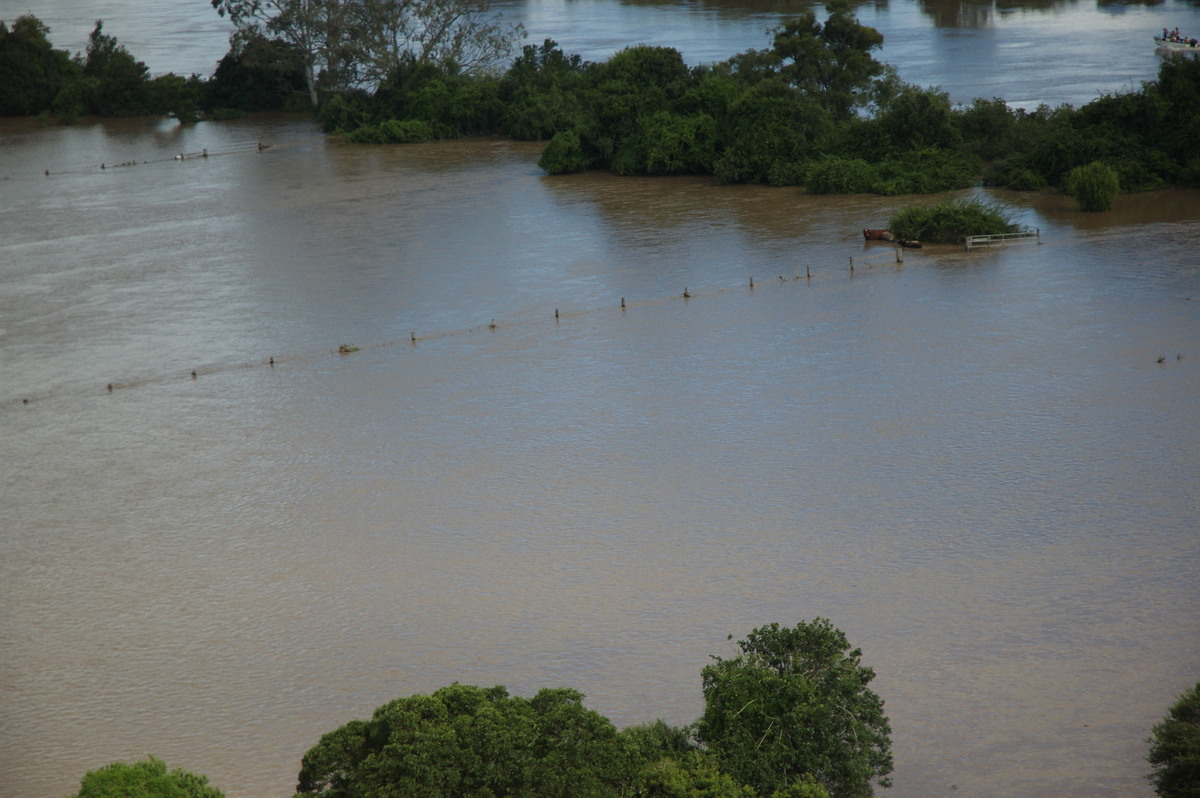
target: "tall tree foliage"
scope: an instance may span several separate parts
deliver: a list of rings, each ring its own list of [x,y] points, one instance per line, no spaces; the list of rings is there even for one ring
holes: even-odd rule
[[[756,81],[766,77],[777,77],[794,89],[815,99],[838,119],[849,119],[857,108],[870,102],[874,80],[885,74],[885,67],[873,58],[870,52],[882,46],[884,36],[874,29],[859,24],[846,0],[834,0],[826,5],[829,15],[823,24],[817,21],[815,14],[809,8],[787,21],[775,31],[772,49],[765,51],[750,50],[731,59],[729,63],[733,70],[748,80]]]
[[[297,798],[350,798],[369,795],[375,798],[458,798],[462,796],[515,795],[582,798],[616,795],[631,776],[632,748],[605,717],[583,707],[581,693],[565,689],[544,689],[531,699],[509,696],[503,687],[484,688],[455,684],[432,693],[395,700],[378,708],[370,721],[353,721],[326,735],[303,758],[297,791]]]
[[[59,91],[67,84],[77,78],[79,66],[72,61],[66,51],[53,49],[48,38],[50,30],[37,18],[31,15],[17,17],[10,29],[0,20],[0,116],[34,115],[50,108]]]
[[[87,112],[102,116],[118,116],[142,114],[150,112],[149,79],[149,69],[144,63],[133,57],[115,37],[104,33],[102,20],[97,20],[90,36],[83,64],[83,74],[87,85],[84,93]]]
[[[87,773],[82,780],[79,792],[68,798],[224,798],[224,792],[208,783],[207,777],[176,768],[168,771],[166,763],[151,755],[146,761],[131,763],[115,762]]]
[[[1157,794],[1163,798],[1197,798],[1200,794],[1200,682],[1183,693],[1172,706],[1163,721],[1154,726],[1150,740],[1151,746],[1147,759],[1154,769],[1149,778]]]
[[[508,54],[514,42],[524,34],[521,26],[505,27],[493,11],[489,0],[210,0],[218,13],[233,20],[241,36],[256,35],[282,39],[303,53],[306,78],[311,104],[318,105],[318,85],[339,91],[354,88],[374,88],[405,63],[454,64],[467,71],[492,64]]]
[[[722,770],[766,795],[794,787],[812,777],[835,798],[871,796],[873,782],[889,787],[892,767],[889,724],[880,697],[868,688],[875,671],[860,664],[861,650],[852,649],[844,633],[822,618],[790,628],[773,624],[755,629],[738,645],[742,653],[730,659],[717,659],[702,670],[705,710],[697,726],[698,737],[716,756]]]
[[[210,107],[251,111],[285,107],[296,93],[306,91],[303,55],[296,48],[279,39],[269,40],[257,35],[239,40],[221,60],[207,86],[206,99]]]

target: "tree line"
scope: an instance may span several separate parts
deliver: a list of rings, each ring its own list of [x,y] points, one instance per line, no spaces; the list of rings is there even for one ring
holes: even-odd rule
[[[407,142],[484,134],[547,142],[538,164],[552,175],[600,168],[624,175],[713,175],[719,182],[802,186],[810,193],[929,194],[982,184],[1024,190],[1066,187],[1074,169],[1092,165],[1125,193],[1200,182],[1200,59],[1170,58],[1163,61],[1157,79],[1130,93],[1102,96],[1082,107],[1011,108],[1001,99],[980,99],[956,107],[943,91],[903,83],[894,71],[870,56],[883,40],[873,29],[859,25],[843,6],[834,5],[823,24],[807,11],[777,29],[770,49],[745,52],[721,63],[689,67],[676,49],[646,46],[629,47],[602,63],[586,63],[549,41],[525,48],[504,74],[458,73],[452,65],[406,64],[398,68],[373,92],[348,92],[331,97],[318,111],[326,130],[359,142]]]
[[[115,37],[104,32],[102,20],[95,23],[84,52],[72,56],[66,51],[53,48],[49,40],[50,29],[34,15],[18,17],[10,28],[0,20],[0,116],[43,116],[68,125],[81,117],[126,117],[152,115],[172,116],[188,124],[205,116],[218,118],[250,111],[302,107],[297,102],[304,85],[301,63],[294,48],[282,41],[251,36],[238,39],[207,80],[195,74],[185,78],[171,73],[151,78],[148,66],[133,56]]]
[[[624,175],[713,175],[719,182],[802,186],[810,193],[929,194],[982,184],[1024,190],[1059,188],[1078,196],[1084,209],[1106,210],[1117,193],[1200,183],[1200,58],[1165,57],[1156,79],[1130,92],[1103,95],[1085,105],[1019,109],[996,97],[955,106],[944,91],[904,83],[893,68],[874,59],[883,35],[857,21],[845,0],[830,1],[824,21],[808,9],[775,29],[768,49],[747,51],[715,64],[689,66],[676,48],[635,45],[602,62],[586,62],[550,41],[524,47],[511,62],[502,60],[522,32],[488,15],[485,0],[211,0],[238,25],[229,50],[210,78],[154,77],[97,24],[84,54],[73,57],[51,48],[45,27],[33,17],[21,17],[10,31],[0,22],[0,114],[113,115],[168,113],[186,121],[256,110],[313,106],[325,130],[357,142],[396,143],[481,135],[547,142],[538,164],[551,175],[599,168]]]
[[[828,619],[819,618],[790,627],[772,624],[755,629],[739,644],[736,656],[714,659],[702,671],[704,713],[693,725],[675,728],[662,721],[618,730],[610,720],[583,705],[583,694],[567,688],[543,689],[531,698],[513,696],[503,687],[480,687],[455,683],[429,694],[400,698],[378,707],[369,719],[351,721],[325,734],[303,755],[295,798],[736,798],[866,798],[876,786],[889,786],[892,767],[890,730],[881,699],[869,686],[875,671],[861,663],[861,654]],[[169,771],[163,761],[153,758],[137,764],[115,763],[86,774],[76,798],[223,798],[205,778],[179,770]]]
[[[571,689],[543,689],[530,699],[511,696],[503,686],[485,688],[454,683],[431,694],[396,699],[377,708],[369,720],[353,720],[324,735],[303,757],[294,798],[779,798],[869,798],[876,787],[889,787],[892,768],[890,729],[881,698],[869,687],[875,672],[861,663],[861,653],[828,619],[818,618],[789,627],[771,624],[752,630],[731,658],[715,657],[702,671],[704,714],[690,726],[673,727],[662,721],[618,730],[607,718],[583,706],[583,695]],[[1200,793],[1200,686],[1199,682],[1176,700],[1150,737],[1148,778],[1160,798],[1192,798]],[[135,763],[115,762],[85,774],[75,798],[225,798],[204,776],[168,766],[154,757]]]

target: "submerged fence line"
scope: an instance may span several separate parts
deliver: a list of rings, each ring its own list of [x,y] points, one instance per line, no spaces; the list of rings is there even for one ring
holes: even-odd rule
[[[828,267],[822,272],[814,272],[810,264],[797,267],[789,274],[782,273],[762,279],[750,275],[745,284],[714,287],[698,292],[684,285],[679,293],[634,301],[622,296],[610,306],[602,306],[573,311],[556,307],[546,311],[546,317],[558,326],[564,320],[598,313],[609,307],[623,314],[632,309],[656,306],[677,300],[687,301],[737,290],[754,290],[801,281],[810,286],[819,276],[842,274],[853,280],[858,271],[872,270],[881,265],[901,270],[905,264],[905,249],[889,247],[875,247],[848,257],[848,263],[841,267]],[[341,343],[327,350],[290,355],[272,354],[250,361],[202,364],[187,370],[175,371],[147,377],[112,381],[97,387],[97,392],[113,392],[180,379],[196,380],[219,373],[263,367],[270,368],[332,355],[344,357],[365,350],[408,344],[414,347],[423,342],[439,340],[486,330],[493,333],[504,328],[532,323],[531,317],[508,323],[493,317],[488,321],[475,326],[421,333],[414,329],[404,338],[364,344]],[[53,394],[31,395],[21,398],[20,404],[27,405],[51,398]],[[932,254],[949,254],[925,249],[911,252],[919,258],[927,258]]]
[[[158,384],[180,379],[196,380],[219,373],[263,367],[270,368],[332,355],[349,356],[361,351],[407,344],[414,347],[423,342],[440,340],[486,330],[493,332],[509,327],[533,323],[531,318],[505,323],[502,316],[475,326],[421,333],[412,329],[405,338],[362,344],[343,342],[327,350],[291,355],[271,354],[255,360],[224,364],[218,363],[200,364],[188,369],[140,378],[116,379],[97,387],[97,393],[112,393],[145,385]],[[750,291],[800,281],[810,284],[819,276],[810,265],[804,265],[787,274],[779,274],[762,280],[751,276],[741,286],[720,286],[697,291],[684,286],[680,293],[634,301],[622,296],[610,306],[600,306],[573,311],[555,307],[546,313],[549,320],[556,325],[563,321],[601,312],[609,307],[623,314],[632,309],[650,307],[681,299],[685,301],[742,289]],[[885,260],[898,267],[903,266],[903,258],[895,256],[889,251],[876,254],[851,256],[848,271],[851,278],[855,277],[855,264],[861,269],[872,269],[878,263]],[[52,394],[32,395],[21,398],[20,404],[27,405],[51,398]],[[822,274],[845,273],[847,268],[828,269]]]

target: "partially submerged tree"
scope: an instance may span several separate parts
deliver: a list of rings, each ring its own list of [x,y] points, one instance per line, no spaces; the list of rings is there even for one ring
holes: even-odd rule
[[[887,788],[892,767],[889,724],[880,697],[867,687],[875,671],[860,664],[861,650],[851,648],[846,636],[826,619],[819,618],[790,628],[773,624],[755,629],[738,645],[742,653],[730,659],[717,658],[702,671],[706,710],[696,726],[699,739],[715,754],[722,771],[768,796],[777,791],[800,790],[814,781],[835,798],[871,796],[873,782]]]
[[[239,39],[219,63],[207,85],[206,100],[210,108],[249,111],[286,107],[297,93],[306,91],[304,57],[297,48],[278,39],[271,40],[255,35]]]
[[[450,62],[467,71],[493,64],[507,54],[524,32],[521,26],[504,27],[488,0],[210,0],[219,14],[229,17],[239,29],[235,36],[262,36],[281,39],[301,51],[311,104],[317,106],[319,83],[335,90],[376,86],[405,62],[441,64]]]
[[[1200,794],[1200,682],[1179,696],[1162,722],[1154,726],[1150,740],[1151,746],[1147,759],[1154,769],[1149,778],[1157,794],[1163,798],[1197,798]]]
[[[731,59],[728,63],[735,72],[750,80],[773,77],[783,80],[789,86],[816,100],[838,119],[850,119],[855,109],[872,101],[874,80],[886,74],[885,67],[871,56],[871,51],[882,46],[884,37],[873,28],[859,24],[846,0],[833,0],[826,5],[829,15],[823,25],[808,8],[786,22],[775,31],[772,49],[765,51],[750,50]]]
[[[82,63],[84,80],[86,85],[85,98],[86,112],[102,116],[118,116],[142,114],[149,112],[149,69],[144,63],[133,57],[115,37],[104,33],[102,20],[97,20],[90,35],[85,57]]]
[[[9,29],[0,19],[0,116],[14,116],[35,115],[49,108],[61,89],[70,82],[77,80],[80,66],[71,60],[67,51],[54,49],[49,40],[50,29],[35,16],[25,15],[17,18]]]
[[[297,798],[347,798],[370,795],[376,798],[441,797],[500,795],[548,796],[565,798],[618,795],[622,783],[631,779],[632,747],[606,718],[582,706],[583,694],[567,689],[544,689],[531,699],[509,696],[504,687],[483,688],[455,683],[431,694],[398,699],[378,708],[370,721],[353,721],[328,734],[304,755],[297,790]]]
[[[208,783],[207,777],[176,768],[168,771],[166,763],[151,755],[146,761],[129,764],[119,761],[89,772],[82,778],[80,791],[69,798],[224,798],[224,792]]]
[[[1120,191],[1120,181],[1117,172],[1107,164],[1098,161],[1082,166],[1076,167],[1068,174],[1065,185],[1065,194],[1077,198],[1081,211],[1106,211],[1111,210]]]

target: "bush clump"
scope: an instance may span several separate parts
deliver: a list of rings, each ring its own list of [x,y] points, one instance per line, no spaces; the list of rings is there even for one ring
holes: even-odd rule
[[[403,120],[389,119],[379,124],[360,127],[347,134],[347,140],[357,143],[376,143],[381,144],[404,143],[417,143],[430,141],[435,138],[434,131],[427,121],[416,119]]]
[[[927,243],[942,243],[953,244],[962,243],[968,235],[991,235],[1016,232],[1020,229],[1006,211],[996,205],[975,200],[960,200],[905,208],[892,216],[889,222],[889,228],[900,239],[918,240]]]
[[[129,764],[122,762],[115,762],[87,773],[82,780],[79,792],[67,798],[224,798],[224,792],[208,783],[207,777],[176,768],[169,771],[164,761],[151,755],[146,761]]]
[[[814,163],[809,167],[805,185],[808,192],[814,194],[835,194],[868,193],[878,178],[877,170],[863,159],[828,156]]]
[[[574,130],[558,132],[551,138],[538,161],[537,165],[552,175],[581,172],[587,169],[589,165],[589,160],[584,150],[580,135]]]
[[[1076,198],[1082,211],[1107,211],[1111,209],[1120,191],[1120,182],[1118,174],[1113,168],[1102,162],[1095,161],[1083,166],[1076,167],[1068,174],[1065,185],[1065,193]]]

